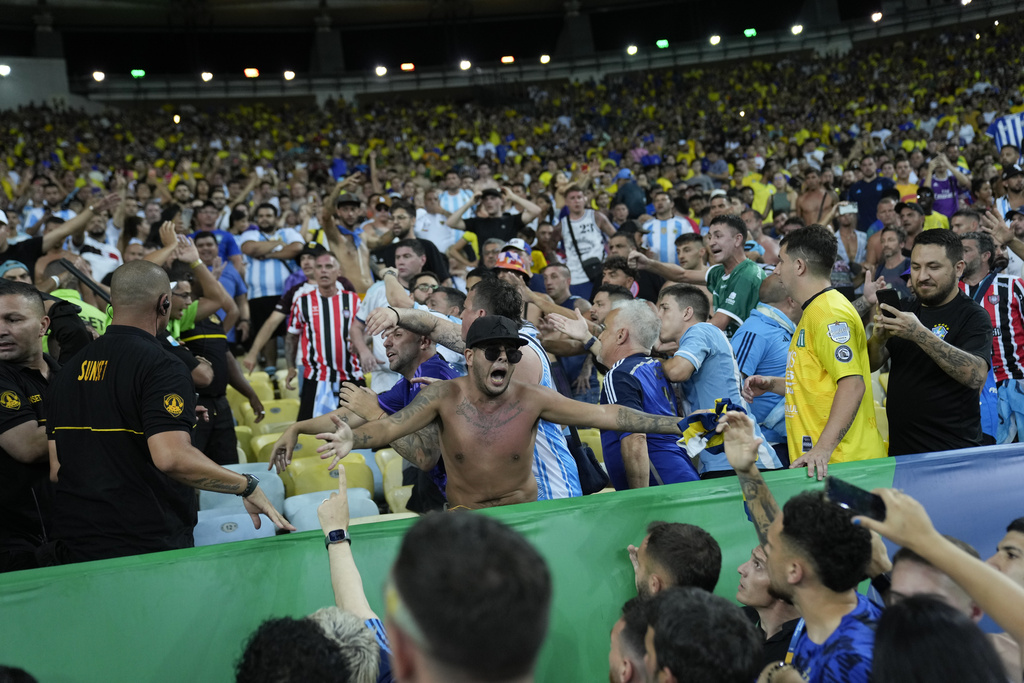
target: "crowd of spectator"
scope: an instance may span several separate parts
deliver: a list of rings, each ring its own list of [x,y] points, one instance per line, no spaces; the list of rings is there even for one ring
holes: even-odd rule
[[[1020,643],[1023,582],[993,558],[1008,581],[932,530],[918,505],[887,491],[885,522],[857,519],[822,497],[805,493],[778,509],[759,472],[797,466],[822,480],[830,464],[1016,441],[1024,423],[1024,272],[1024,186],[1019,43],[1024,21],[916,36],[834,57],[798,55],[697,69],[631,73],[598,82],[533,86],[528,101],[495,107],[445,101],[383,105],[175,107],[97,115],[38,106],[0,114],[0,308],[0,571],[191,546],[196,489],[238,493],[255,521],[261,512],[283,531],[291,529],[251,477],[217,467],[238,461],[229,385],[264,412],[245,374],[287,368],[286,385],[300,380],[298,420],[276,442],[269,467],[289,468],[299,434],[319,434],[331,469],[353,448],[392,446],[409,464],[421,511],[472,509],[738,475],[761,541],[740,571],[747,615],[712,597],[722,558],[710,578],[679,580],[716,541],[682,525],[653,526],[633,555],[638,593],[612,631],[612,680],[754,680],[869,680],[873,651],[885,665],[874,679],[897,680],[899,635],[943,619],[950,643],[973,637],[985,609]],[[424,680],[479,676],[527,677],[544,633],[549,577],[530,576],[540,612],[522,616],[524,653],[515,663],[451,649],[423,624],[443,601],[419,599],[424,585],[396,572],[388,599],[397,678],[408,681],[425,660]],[[885,612],[855,591],[857,583],[889,571],[866,527],[904,545],[888,594],[908,598]],[[931,568],[960,592],[942,604],[896,587],[899,565]],[[980,641],[977,665],[1019,682],[1022,671],[1017,643]],[[603,468],[590,459],[573,426],[601,428]],[[330,547],[345,545],[347,525],[332,502],[324,530]],[[306,636],[289,620],[255,635],[255,644]],[[355,611],[387,652],[387,633],[362,599]],[[440,561],[420,547],[405,562]],[[433,521],[426,538],[454,534]],[[709,638],[710,623],[730,637]]]

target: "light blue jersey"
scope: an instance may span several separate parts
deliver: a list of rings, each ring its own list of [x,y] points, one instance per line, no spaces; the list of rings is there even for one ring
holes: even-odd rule
[[[742,378],[729,341],[721,330],[710,323],[698,323],[687,330],[680,339],[679,350],[674,354],[691,362],[695,369],[691,377],[682,384],[686,405],[684,415],[700,410],[714,409],[716,399],[726,398],[752,415],[751,406],[741,397]],[[699,471],[702,475],[706,472],[732,470],[724,453],[712,454],[706,450],[701,452]],[[777,469],[783,466],[773,449],[764,439],[759,447],[758,467],[762,469]],[[763,438],[760,427],[755,423],[754,428],[756,438]]]
[[[679,265],[675,242],[680,235],[694,233],[693,228],[689,221],[678,217],[674,217],[664,220],[655,218],[645,223],[643,227],[651,232],[644,239],[654,252],[660,262]]]

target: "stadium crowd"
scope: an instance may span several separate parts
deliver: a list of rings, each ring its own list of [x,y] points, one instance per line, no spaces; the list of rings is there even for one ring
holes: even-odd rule
[[[229,386],[243,396],[258,422],[265,412],[251,375],[285,369],[284,386],[299,380],[297,418],[274,443],[267,469],[288,470],[301,434],[316,435],[332,470],[355,448],[393,447],[405,460],[417,511],[474,509],[737,475],[760,540],[740,571],[739,609],[712,595],[722,564],[717,542],[696,526],[654,523],[632,555],[638,592],[611,631],[611,680],[1021,680],[1024,521],[1016,520],[987,565],[969,545],[937,534],[919,504],[896,491],[881,492],[884,520],[858,517],[819,494],[801,494],[779,508],[759,472],[799,466],[821,481],[831,464],[1017,441],[1024,424],[1024,176],[1021,141],[1020,20],[982,31],[920,35],[830,59],[802,55],[682,71],[638,72],[593,83],[533,86],[526,101],[499,108],[454,102],[198,109],[187,106],[89,115],[40,106],[0,113],[0,293],[0,571],[191,547],[198,490],[239,494],[254,521],[293,531],[252,475],[225,468],[239,459]],[[320,507],[338,605],[370,628],[355,656],[344,647],[359,638],[335,624],[317,647],[304,620],[279,620],[260,629],[238,671],[242,681],[277,668],[269,653],[295,640],[311,649],[302,659],[361,680],[527,680],[545,634],[551,580],[540,557],[514,532],[474,515],[428,515],[406,537],[388,589],[388,630],[365,602],[351,554],[343,473],[340,492]],[[488,571],[521,585],[527,606],[498,601]],[[468,630],[458,610],[484,605],[503,622]],[[600,428],[603,467],[575,429]],[[986,639],[974,625],[986,611],[1007,633]],[[864,578],[872,579],[887,609],[855,591]],[[904,547],[891,562],[874,531]],[[463,578],[432,576],[424,567],[442,564]],[[480,589],[477,598],[447,594],[443,586]]]

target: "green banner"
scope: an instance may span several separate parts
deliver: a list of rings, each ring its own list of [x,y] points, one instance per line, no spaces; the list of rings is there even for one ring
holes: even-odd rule
[[[22,667],[46,683],[131,681],[164,682],[233,680],[233,667],[247,638],[259,623],[271,616],[302,616],[333,602],[327,559],[320,533],[310,532],[252,541],[0,575],[0,621],[4,626],[0,649],[0,663]],[[692,523],[707,529],[722,546],[723,566],[716,593],[733,599],[738,583],[737,567],[746,560],[757,539],[746,517],[735,477],[567,500],[542,502],[486,511],[519,530],[540,550],[552,567],[555,590],[551,628],[537,671],[537,681],[601,681],[607,677],[608,635],[623,602],[636,593],[626,546],[641,543],[647,523],[656,520]],[[414,521],[409,519],[353,527],[353,549],[370,602],[382,617],[382,584],[405,529]],[[893,459],[834,466],[830,471],[865,489],[893,485]],[[767,478],[780,503],[801,490],[822,488],[800,470],[767,474]]]

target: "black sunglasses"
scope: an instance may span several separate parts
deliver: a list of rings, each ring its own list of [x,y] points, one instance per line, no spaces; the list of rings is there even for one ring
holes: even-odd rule
[[[517,348],[494,346],[488,346],[482,348],[486,361],[493,362],[497,361],[500,356],[502,350],[504,350],[507,360],[510,364],[517,364],[522,358],[522,351]]]

